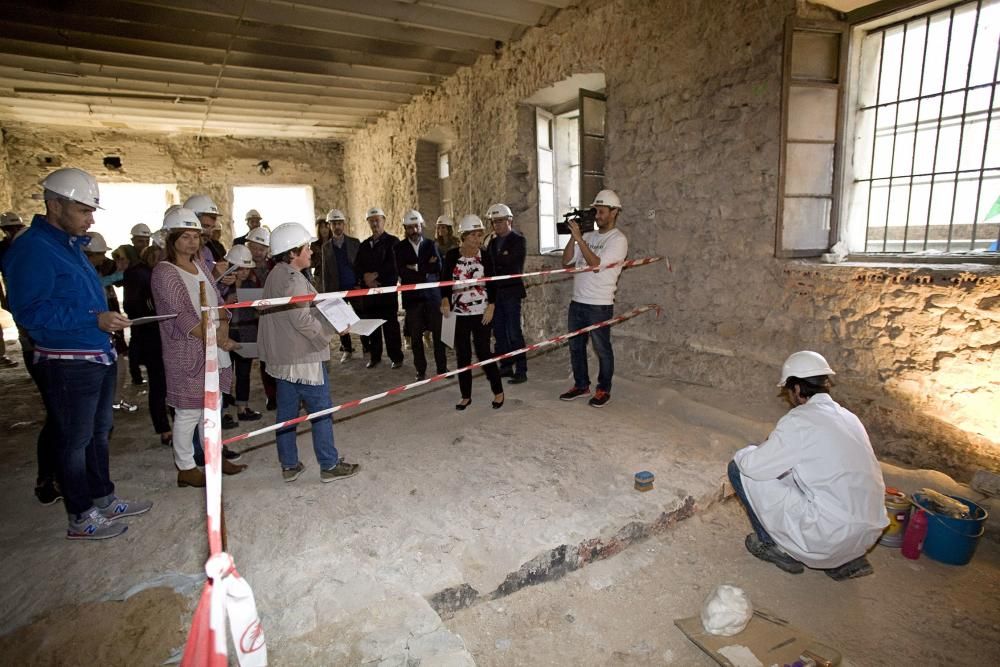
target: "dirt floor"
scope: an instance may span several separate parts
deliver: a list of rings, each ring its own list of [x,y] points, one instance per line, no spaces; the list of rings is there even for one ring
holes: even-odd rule
[[[320,485],[308,429],[300,429],[299,448],[307,472],[294,484],[282,484],[273,438],[265,436],[242,447],[249,471],[223,480],[231,554],[254,590],[274,665],[354,665],[713,664],[673,627],[673,619],[697,614],[703,599],[718,582],[745,587],[753,600],[842,650],[853,665],[1000,663],[1000,548],[984,539],[971,566],[959,568],[903,559],[894,550],[875,550],[875,577],[838,584],[813,571],[794,578],[748,556],[741,544],[748,527],[734,502],[719,503],[725,463],[739,446],[764,437],[784,408],[766,391],[760,400],[641,376],[616,378],[615,400],[602,411],[555,398],[569,385],[566,348],[531,359],[528,384],[509,388],[503,410],[490,410],[486,381],[475,378],[471,409],[455,412],[458,390],[451,380],[338,415],[334,432],[342,455],[364,466],[357,478]],[[175,486],[171,455],[151,431],[142,387],[131,386],[121,368],[121,395],[140,404],[136,413],[116,413],[111,472],[123,497],[146,497],[157,503],[149,514],[131,519],[124,536],[101,543],[67,542],[62,505],[41,507],[31,494],[35,470],[34,440],[42,418],[35,389],[22,368],[0,370],[5,395],[0,446],[1,499],[8,511],[0,543],[0,652],[6,664],[73,665],[157,665],[179,657],[202,580],[206,552],[203,493]],[[334,403],[375,393],[411,380],[413,368],[366,370],[358,357],[347,365],[332,364]],[[904,487],[932,482],[945,491],[963,490],[944,477],[889,469]],[[643,468],[656,472],[656,489],[648,494],[632,490],[632,475]]]
[[[924,559],[908,561],[895,549],[877,547],[870,556],[876,574],[859,580],[835,582],[816,570],[792,576],[750,556],[742,545],[749,526],[736,500],[729,500],[623,553],[551,582],[464,610],[448,621],[447,626],[462,637],[479,667],[525,665],[709,665],[716,664],[674,626],[674,620],[697,615],[706,597],[721,583],[731,583],[745,589],[754,605],[771,611],[843,653],[846,664],[869,667],[915,665],[1000,665],[1000,547],[993,541],[982,541],[972,564],[959,568]]]

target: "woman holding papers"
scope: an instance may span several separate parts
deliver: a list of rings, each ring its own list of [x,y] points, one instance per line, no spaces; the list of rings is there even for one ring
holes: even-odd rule
[[[495,290],[492,282],[454,288],[442,287],[441,311],[444,318],[455,317],[454,346],[457,366],[461,368],[470,364],[473,346],[479,361],[485,361],[493,356],[490,348],[491,326],[494,310]],[[459,223],[460,245],[446,253],[441,278],[446,281],[479,278],[494,275],[491,257],[482,251],[484,226],[480,218],[471,214],[463,217]],[[494,395],[492,407],[499,410],[504,404],[503,386],[496,364],[488,364],[483,368]],[[471,403],[471,371],[464,371],[458,375],[461,395],[461,401],[455,406],[457,410],[465,410]]]
[[[205,477],[195,462],[194,438],[202,419],[204,407],[205,337],[201,308],[201,293],[206,294],[209,304],[222,305],[222,300],[211,274],[200,255],[202,246],[201,224],[193,211],[182,208],[166,214],[163,226],[166,231],[166,260],[158,263],[152,271],[151,286],[158,315],[176,314],[175,318],[159,321],[167,388],[166,403],[174,408],[173,446],[178,486],[205,487]],[[227,311],[212,310],[210,316],[217,320],[217,335],[220,391],[228,392],[232,379],[232,370],[228,352],[238,345],[228,337],[229,319]],[[226,474],[237,474],[247,467],[222,459],[222,471]]]
[[[260,315],[257,340],[260,359],[267,364],[267,373],[275,378],[277,386],[277,404],[276,423],[280,424],[298,416],[300,402],[304,402],[309,414],[332,408],[327,367],[330,356],[330,342],[338,333],[310,303],[294,303],[265,309]],[[310,244],[317,239],[300,223],[284,223],[275,228],[270,234],[270,251],[275,264],[267,278],[263,295],[264,299],[316,293],[315,289],[301,271],[310,266],[312,252]],[[312,440],[322,482],[330,482],[357,474],[360,465],[342,461],[334,444],[332,415],[312,419]],[[294,482],[305,468],[298,456],[295,425],[277,431],[276,441],[284,482]]]

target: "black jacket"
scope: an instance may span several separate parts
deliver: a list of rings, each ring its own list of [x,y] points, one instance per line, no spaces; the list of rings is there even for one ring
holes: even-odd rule
[[[523,235],[516,231],[512,231],[502,239],[496,236],[492,237],[484,252],[489,255],[495,272],[491,275],[506,275],[523,273],[526,254],[526,241]],[[496,282],[497,300],[522,299],[526,297],[526,292],[522,278],[508,280]]]
[[[408,239],[404,238],[397,244],[395,251],[396,264],[401,284],[406,285],[437,281],[442,270],[443,260],[435,242],[429,239],[423,238],[420,243],[416,252]],[[439,289],[425,289],[415,291],[401,292],[403,308],[419,305],[429,300],[436,304],[440,303],[441,298]],[[412,266],[417,268],[408,268]]]
[[[362,242],[357,253],[354,264],[354,270],[359,287],[367,287],[364,282],[364,274],[373,272],[378,274],[376,279],[381,287],[397,285],[398,279],[394,253],[394,249],[399,239],[391,234],[383,233],[373,244],[371,237]],[[365,297],[365,309],[379,309],[398,308],[397,293]]]

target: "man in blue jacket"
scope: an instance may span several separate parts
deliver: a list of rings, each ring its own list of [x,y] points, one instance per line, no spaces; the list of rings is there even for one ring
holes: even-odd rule
[[[98,184],[91,174],[75,168],[64,168],[51,173],[43,181],[46,215],[35,215],[31,226],[3,258],[3,271],[10,289],[10,305],[15,321],[28,332],[35,345],[35,361],[44,379],[43,390],[56,432],[57,478],[69,517],[67,539],[108,539],[123,534],[128,527],[117,520],[149,511],[153,503],[118,499],[109,471],[109,437],[113,424],[113,404],[116,387],[116,355],[110,336],[130,325],[128,318],[110,310],[99,277],[83,251],[99,200]]]

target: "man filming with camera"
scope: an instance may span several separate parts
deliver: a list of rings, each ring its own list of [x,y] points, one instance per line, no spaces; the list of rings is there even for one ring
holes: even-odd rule
[[[621,207],[619,196],[612,190],[601,190],[592,204],[594,229],[583,232],[580,225],[591,217],[587,212],[575,212],[569,215],[566,228],[571,237],[564,249],[562,259],[564,266],[591,267],[624,261],[628,251],[628,240],[616,226]],[[589,401],[589,406],[602,408],[610,401],[612,380],[614,369],[614,357],[609,326],[591,331],[588,336],[574,336],[569,342],[571,364],[574,377],[574,386],[559,397],[566,402],[591,393],[587,354],[587,339],[591,340],[599,362],[598,382],[593,396]],[[621,267],[615,268],[574,274],[573,298],[569,306],[568,319],[569,332],[612,318],[614,299]]]

